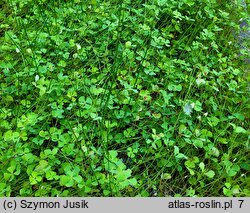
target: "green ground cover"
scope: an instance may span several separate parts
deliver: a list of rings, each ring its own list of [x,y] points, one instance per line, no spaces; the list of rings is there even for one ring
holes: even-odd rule
[[[241,6],[241,1],[211,0],[133,0],[50,1],[46,0],[2,0],[0,4],[0,114],[0,196],[250,196],[250,160],[249,147],[250,134],[249,72],[243,58],[249,57],[249,51],[239,49],[237,36],[240,32],[240,20],[249,18],[246,9]]]

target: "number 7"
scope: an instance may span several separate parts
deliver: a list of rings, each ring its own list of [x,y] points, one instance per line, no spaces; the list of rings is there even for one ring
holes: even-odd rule
[[[238,200],[240,203],[239,208],[241,208],[244,201],[245,200]]]

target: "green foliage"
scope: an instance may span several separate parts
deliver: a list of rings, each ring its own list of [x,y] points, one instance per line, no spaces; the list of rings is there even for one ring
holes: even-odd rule
[[[249,56],[249,52],[241,50],[236,37],[240,33],[239,20],[250,18],[238,1],[173,0],[127,1],[89,1],[3,0],[0,16],[4,21],[0,23],[0,160],[1,164],[0,177],[0,196],[249,196],[249,172],[250,168],[249,155],[250,126],[249,121],[249,76],[243,59]]]

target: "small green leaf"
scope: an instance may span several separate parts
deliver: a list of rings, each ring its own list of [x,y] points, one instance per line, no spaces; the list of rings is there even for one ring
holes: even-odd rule
[[[74,185],[74,181],[72,177],[66,175],[62,175],[60,178],[60,184],[61,186],[72,187]]]
[[[189,168],[187,168],[189,171],[191,173],[189,174],[193,176],[195,173],[193,169]]]
[[[8,130],[8,131],[4,133],[4,140],[7,141],[11,141],[12,140],[12,136],[13,132],[12,130]]]
[[[39,164],[35,169],[36,172],[43,172],[47,167],[48,166],[48,162],[45,160],[41,160],[40,159]]]
[[[115,159],[116,158],[118,154],[117,151],[113,150],[109,151],[110,160],[111,159]]]
[[[168,86],[168,90],[171,91],[181,91],[182,89],[182,85],[180,84],[177,85],[173,84],[169,84]]]
[[[52,116],[56,118],[63,118],[64,116],[63,117],[64,110],[59,108],[57,109],[52,111]]]
[[[171,179],[172,177],[170,173],[163,173],[161,176],[162,179],[167,180]]]
[[[202,172],[203,172],[205,168],[205,165],[202,161],[199,165],[200,168]]]
[[[208,117],[207,120],[208,118],[208,122],[211,127],[213,127],[217,126],[217,124],[221,121],[216,117]]]
[[[219,150],[215,147],[212,147],[211,152],[211,154],[217,157],[218,157],[220,153],[219,154]]]
[[[243,128],[239,126],[237,126],[234,131],[237,133],[246,133],[247,131]]]
[[[73,178],[78,184],[82,182],[83,180],[83,178],[79,175],[75,176]]]
[[[195,101],[194,110],[197,111],[201,111],[202,109],[202,103],[198,101]]]
[[[64,60],[60,60],[58,64],[58,66],[65,67],[66,67],[67,64],[66,63]]]
[[[213,170],[209,170],[209,171],[205,173],[206,176],[210,178],[213,178],[215,176],[215,172]]]
[[[244,128],[240,126],[236,126],[235,124],[231,123],[230,122],[231,127],[232,125],[234,129],[234,132],[240,134],[240,133],[244,134],[248,132],[244,129]]]
[[[228,175],[228,176],[232,177],[236,175],[238,171],[239,172],[240,171],[240,167],[236,164],[232,164],[234,165],[229,169],[227,173]]]
[[[126,180],[127,179],[131,176],[132,171],[128,169],[129,170],[121,171],[116,175],[116,177],[117,181],[121,182]]]
[[[198,139],[194,139],[193,142],[194,146],[195,146],[199,148],[203,148],[203,146],[204,146],[202,141]]]

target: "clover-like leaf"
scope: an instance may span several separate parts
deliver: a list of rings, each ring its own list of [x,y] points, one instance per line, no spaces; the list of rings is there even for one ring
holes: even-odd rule
[[[213,170],[209,170],[209,171],[205,173],[206,176],[210,178],[213,178],[215,176],[215,172]]]

